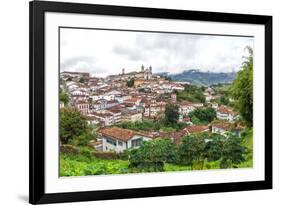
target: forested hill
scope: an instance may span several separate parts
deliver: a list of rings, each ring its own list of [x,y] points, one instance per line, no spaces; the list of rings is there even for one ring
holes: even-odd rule
[[[213,72],[204,72],[197,70],[188,70],[178,74],[168,74],[169,77],[174,81],[191,82],[189,83],[199,85],[203,85],[207,86],[221,83],[223,84],[228,83],[232,83],[232,82],[235,78],[237,73],[235,72],[224,72],[226,73],[220,72],[221,73]]]

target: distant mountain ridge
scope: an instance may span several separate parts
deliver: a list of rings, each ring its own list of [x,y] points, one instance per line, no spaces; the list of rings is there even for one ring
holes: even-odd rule
[[[167,76],[171,78],[173,81],[177,81],[188,82],[192,84],[208,86],[221,83],[222,84],[227,84],[232,83],[235,78],[237,74],[237,72],[210,72],[212,71],[205,72],[195,69],[190,69],[192,70],[188,70],[181,72],[183,73],[175,74],[167,74]]]

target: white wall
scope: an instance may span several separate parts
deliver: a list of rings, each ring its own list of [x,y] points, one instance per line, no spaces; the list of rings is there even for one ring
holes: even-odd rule
[[[0,86],[2,90],[0,101],[1,114],[0,133],[1,145],[0,154],[1,158],[0,179],[0,204],[26,204],[28,197],[28,44],[28,0],[15,0],[13,1],[1,1],[0,12],[1,22],[0,43],[1,59],[0,63],[1,67],[1,77]],[[217,205],[256,204],[278,204],[281,198],[280,191],[280,160],[281,153],[280,150],[280,119],[281,111],[280,107],[281,103],[281,93],[276,89],[281,86],[280,80],[281,74],[281,63],[280,59],[281,51],[281,15],[279,1],[275,0],[266,0],[261,1],[253,0],[198,0],[194,1],[180,0],[83,0],[79,1],[82,2],[108,4],[114,4],[134,6],[155,7],[209,11],[261,14],[266,14],[274,16],[274,85],[275,104],[274,118],[274,190],[228,193],[210,194],[139,199],[118,200],[112,201],[87,202],[78,204],[112,205],[149,204],[200,204]],[[78,0],[72,0],[74,3]]]

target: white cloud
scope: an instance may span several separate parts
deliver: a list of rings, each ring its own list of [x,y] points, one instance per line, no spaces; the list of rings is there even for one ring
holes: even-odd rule
[[[61,29],[61,70],[78,71],[82,71],[89,72],[97,76],[103,76],[120,73],[123,67],[128,71],[139,70],[142,63],[146,66],[152,65],[154,72],[167,72],[176,73],[191,69],[199,69],[203,71],[228,72],[239,69],[242,62],[242,56],[246,55],[245,47],[249,46],[253,47],[254,39],[247,37],[215,36],[205,35],[175,34],[140,32],[118,31],[83,29],[64,29]]]

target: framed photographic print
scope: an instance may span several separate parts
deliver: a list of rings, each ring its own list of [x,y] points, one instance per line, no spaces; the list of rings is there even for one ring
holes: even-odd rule
[[[272,16],[220,13],[86,4],[31,1],[30,6],[30,200],[32,204],[129,198],[266,189],[272,188]]]

